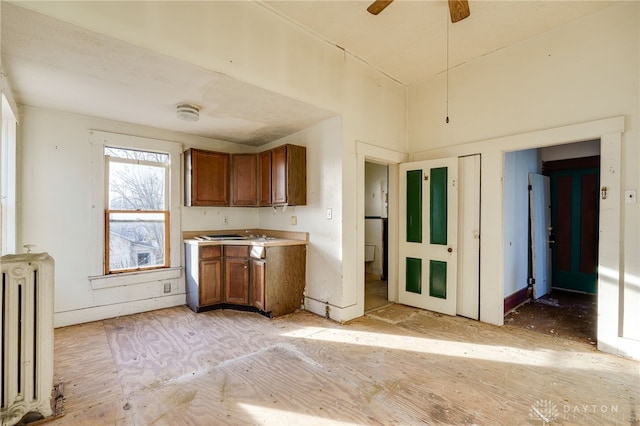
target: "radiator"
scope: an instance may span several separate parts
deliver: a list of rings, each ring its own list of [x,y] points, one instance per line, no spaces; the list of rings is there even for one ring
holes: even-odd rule
[[[37,416],[48,417],[52,415],[51,400],[53,385],[53,310],[54,288],[54,260],[45,252],[0,256],[1,285],[0,302],[2,309],[0,317],[1,348],[0,361],[2,384],[0,391],[0,425],[13,425],[21,420],[28,413],[30,418]]]

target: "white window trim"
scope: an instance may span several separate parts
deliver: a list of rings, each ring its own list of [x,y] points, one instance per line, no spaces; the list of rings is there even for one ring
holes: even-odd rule
[[[181,273],[181,168],[183,147],[181,143],[167,141],[113,133],[96,130],[89,130],[89,140],[91,147],[91,163],[92,167],[91,186],[92,190],[90,211],[91,215],[91,235],[94,242],[91,246],[92,252],[90,270],[92,275],[88,277],[91,284],[92,289],[96,289],[129,285],[179,277]],[[104,150],[105,146],[165,152],[170,155],[169,177],[170,189],[168,196],[168,207],[170,212],[169,223],[170,228],[169,237],[169,268],[118,274],[104,275],[104,244],[105,178],[106,180]]]
[[[17,247],[16,191],[17,174],[16,163],[16,129],[17,121],[13,110],[9,101],[3,91],[2,96],[1,110],[2,124],[0,139],[0,225],[0,255],[16,253]]]

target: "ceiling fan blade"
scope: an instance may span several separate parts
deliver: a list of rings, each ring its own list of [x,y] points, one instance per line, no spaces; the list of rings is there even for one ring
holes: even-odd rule
[[[375,0],[367,9],[368,12],[374,15],[377,15],[385,9],[393,0]]]
[[[470,15],[470,11],[469,7],[468,0],[448,0],[450,12],[451,19],[452,23],[455,23],[466,18]]]

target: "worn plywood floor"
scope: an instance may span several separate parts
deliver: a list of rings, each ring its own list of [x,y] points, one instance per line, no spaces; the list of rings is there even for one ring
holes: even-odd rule
[[[551,293],[544,296],[537,300],[532,300],[514,309],[505,316],[505,325],[520,327],[536,332],[584,342],[595,345],[597,341],[597,295],[565,291],[558,289],[553,289]]]
[[[64,383],[66,415],[50,423],[58,425],[163,425],[274,424],[278,425],[381,424],[470,424],[489,425],[542,424],[547,420],[563,424],[637,424],[640,411],[640,363],[597,352],[589,344],[560,339],[510,327],[496,327],[461,318],[443,316],[396,304],[385,307],[344,325],[304,312],[270,320],[254,313],[217,311],[195,314],[183,306],[55,330],[55,379]]]

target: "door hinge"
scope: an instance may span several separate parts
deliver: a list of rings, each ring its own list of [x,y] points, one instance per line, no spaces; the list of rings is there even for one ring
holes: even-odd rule
[[[532,185],[528,185],[528,190],[531,191],[532,189]]]

